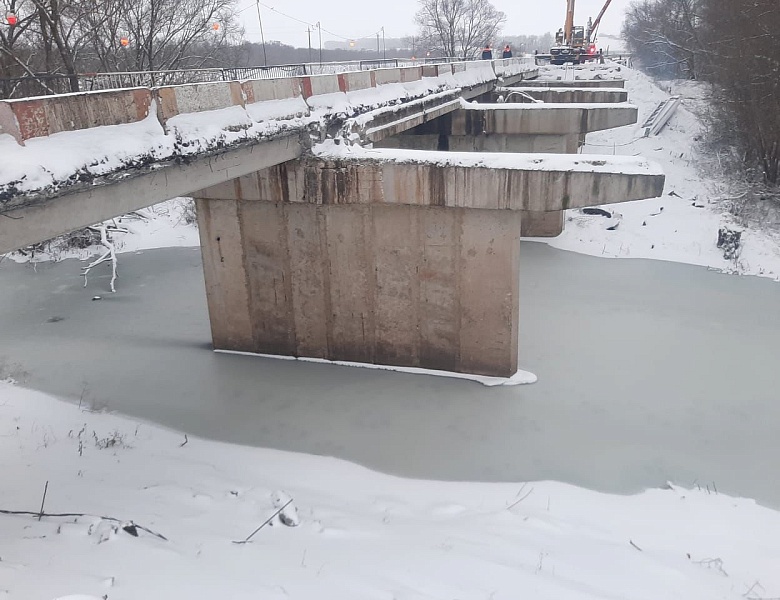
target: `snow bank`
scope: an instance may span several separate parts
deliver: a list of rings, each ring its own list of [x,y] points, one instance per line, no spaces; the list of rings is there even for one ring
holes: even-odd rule
[[[45,481],[49,482],[44,512],[79,512],[89,516],[62,518],[0,515],[0,597],[49,600],[77,594],[114,600],[194,600],[268,598],[363,600],[370,598],[447,598],[513,600],[519,597],[577,600],[605,598],[710,600],[780,596],[780,514],[745,500],[718,494],[711,486],[689,490],[669,485],[633,496],[602,494],[555,482],[500,484],[419,481],[387,476],[336,459],[216,443],[116,416],[92,412],[31,391],[0,383],[0,466],[4,475],[3,509],[38,511]],[[238,544],[277,511],[273,500],[292,497],[301,524],[287,528],[275,517],[246,544]],[[129,521],[165,536],[167,542],[138,528],[138,538],[112,526],[98,515]]]

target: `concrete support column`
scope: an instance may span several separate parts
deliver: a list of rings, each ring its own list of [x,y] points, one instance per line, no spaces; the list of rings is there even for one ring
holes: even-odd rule
[[[240,184],[214,187],[197,202],[209,310],[215,348],[231,350],[425,368],[498,376],[512,376],[518,369],[519,270],[518,266],[521,219],[519,211],[381,204],[328,205],[241,199]],[[282,185],[276,169],[261,174],[260,181]]]
[[[521,235],[524,237],[556,237],[562,233],[564,226],[564,211],[521,211]]]

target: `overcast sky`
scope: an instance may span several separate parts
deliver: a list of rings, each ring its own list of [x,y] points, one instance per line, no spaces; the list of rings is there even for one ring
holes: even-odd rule
[[[367,37],[374,36],[383,26],[386,37],[400,37],[413,34],[415,30],[413,18],[419,4],[418,0],[261,0],[262,20],[266,41],[276,40],[299,47],[307,47],[307,24],[315,25],[320,20],[323,30],[323,41]],[[566,0],[493,0],[493,4],[508,16],[502,33],[510,35],[553,33],[564,24]],[[632,0],[613,0],[602,21],[600,32],[607,34],[619,34],[625,9]],[[247,37],[251,41],[261,41],[255,0],[238,0]],[[584,25],[589,17],[596,17],[605,0],[578,0],[575,15],[575,23]],[[312,47],[318,47],[317,31],[312,34]]]

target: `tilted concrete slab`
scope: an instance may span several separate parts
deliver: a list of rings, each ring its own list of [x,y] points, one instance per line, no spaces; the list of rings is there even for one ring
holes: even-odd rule
[[[72,183],[154,161],[186,160],[247,143],[260,143],[279,132],[304,131],[319,139],[357,132],[368,142],[377,140],[458,108],[455,99],[480,97],[490,92],[499,80],[490,61],[473,61],[257,81],[227,81],[73,94],[0,102],[0,133],[9,133],[21,148],[15,151],[6,143],[0,152],[24,152],[22,164],[30,165],[30,172],[0,168],[0,211],[6,199],[15,195],[68,187]],[[52,161],[55,146],[75,141],[83,146],[84,137],[75,134],[89,130],[101,139],[101,144],[91,143],[69,161]],[[521,78],[536,69],[525,59],[509,59],[495,62],[500,71]],[[121,137],[144,142],[131,145],[105,142]],[[57,134],[49,145],[40,142]],[[35,138],[28,149],[26,141]]]
[[[554,88],[545,88],[518,86],[497,88],[494,95],[509,103],[524,103],[533,102],[528,97],[547,103],[623,103],[628,101],[628,92],[620,88],[568,88],[564,87]]]
[[[597,79],[556,80],[542,79],[527,79],[523,81],[523,87],[549,87],[558,88],[563,87],[596,88],[625,88],[625,80],[619,79]]]
[[[232,181],[246,174],[299,157],[304,149],[297,134],[265,141],[259,144],[236,148],[218,154],[197,158],[185,164],[172,163],[143,169],[69,188],[65,193],[41,194],[14,198],[12,205],[6,204],[0,217],[0,254],[4,253],[143,208],[177,196],[188,195],[204,187]]]
[[[643,158],[619,156],[432,152],[422,153],[404,150],[327,147],[316,147],[316,158],[298,160],[268,170],[279,183],[271,184],[255,173],[240,179],[238,186],[243,192],[236,197],[242,200],[336,205],[353,204],[394,204],[500,210],[553,211],[637,200],[662,196],[665,177],[659,166]],[[197,193],[200,198],[225,198],[225,190],[224,185]]]
[[[398,134],[452,112],[460,108],[461,93],[457,91],[446,91],[398,105],[380,108],[361,116],[353,125],[353,131],[370,142],[376,142],[388,137]]]

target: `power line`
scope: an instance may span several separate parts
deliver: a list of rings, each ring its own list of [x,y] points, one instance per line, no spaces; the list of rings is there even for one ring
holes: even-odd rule
[[[262,2],[258,2],[261,6],[282,16],[312,28],[316,28],[317,27],[316,23],[311,23],[288,14]],[[346,41],[371,38],[382,32],[382,28],[368,35],[355,37],[356,36],[349,37],[341,35],[322,27],[320,22],[320,30],[329,34],[335,37]],[[256,6],[256,4],[252,4],[236,12],[239,14]]]

